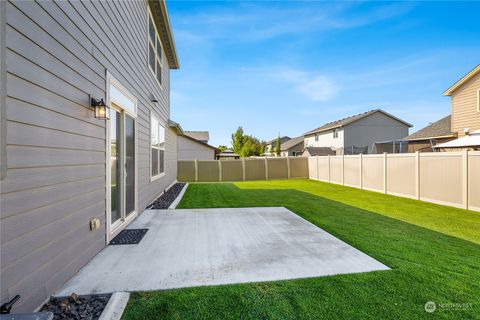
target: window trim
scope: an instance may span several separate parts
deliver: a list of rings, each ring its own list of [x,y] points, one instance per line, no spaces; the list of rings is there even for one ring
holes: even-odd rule
[[[333,139],[338,139],[338,136],[339,130],[340,129],[336,128],[334,129],[333,130]]]
[[[150,7],[148,8],[147,31],[147,60],[148,68],[154,77],[156,82],[158,83],[161,89],[163,89],[163,57],[164,55],[163,46],[160,39],[160,35],[154,22],[153,16]],[[151,44],[154,50],[155,60],[155,69],[154,71],[150,65],[150,46]],[[150,21],[152,21],[155,32],[155,43],[151,40],[149,27],[150,25]],[[161,80],[159,82],[157,74],[157,69],[156,71],[158,65],[160,65],[160,76]],[[158,45],[160,47],[161,57],[158,56]]]
[[[166,142],[166,127],[164,123],[162,123],[151,111],[150,122],[150,131],[149,135],[150,141],[150,146],[149,150],[150,158],[149,160],[150,164],[149,168],[150,174],[150,182],[152,182],[156,180],[165,176],[166,172],[165,162]],[[152,127],[153,119],[154,119],[158,122],[158,127],[162,127],[164,131],[164,147],[162,148],[158,147],[154,147],[152,144]],[[155,175],[152,175],[152,165],[153,167],[152,158],[152,150],[154,149],[159,150],[163,150],[164,152],[163,160],[164,162],[164,170]],[[158,170],[160,170],[160,161],[158,161]],[[159,159],[157,160],[160,160],[160,156]]]

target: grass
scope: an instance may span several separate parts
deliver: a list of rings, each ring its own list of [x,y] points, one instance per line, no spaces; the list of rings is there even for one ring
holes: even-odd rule
[[[181,208],[284,206],[339,238],[389,266],[393,270],[284,281],[192,288],[154,292],[140,292],[132,294],[123,318],[132,319],[362,319],[480,319],[480,217],[479,213],[325,183],[308,180],[291,180],[206,184],[191,184],[180,204]],[[427,301],[435,301],[438,307],[434,313],[425,313],[424,306]]]

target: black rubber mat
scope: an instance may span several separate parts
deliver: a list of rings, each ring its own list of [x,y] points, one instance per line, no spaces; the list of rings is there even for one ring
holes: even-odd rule
[[[149,229],[124,229],[116,236],[111,240],[109,244],[112,245],[121,245],[138,244],[142,239],[148,230]]]

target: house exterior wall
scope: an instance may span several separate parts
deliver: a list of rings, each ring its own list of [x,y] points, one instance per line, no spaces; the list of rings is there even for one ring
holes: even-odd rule
[[[480,112],[478,109],[478,105],[480,85],[480,73],[479,73],[452,93],[451,100],[452,98],[452,131],[457,132],[459,137],[465,135],[464,130],[465,128],[469,128],[471,132],[480,129]]]
[[[334,130],[330,130],[318,133],[318,141],[315,141],[315,134],[310,135],[306,135],[304,142],[305,147],[332,147],[336,149],[344,146],[344,128],[338,128],[338,137],[334,139],[333,134]]]
[[[281,151],[281,157],[292,156],[302,155],[298,153],[302,153],[304,148],[303,149],[304,144],[305,143],[301,142],[300,143],[294,146],[287,150]]]
[[[178,154],[178,160],[215,160],[215,150],[209,147],[202,144],[181,136],[178,136],[177,142]]]
[[[106,99],[106,73],[112,74],[138,101],[137,121],[138,207],[140,212],[169,185],[176,179],[176,135],[168,128],[169,108],[169,67],[163,58],[163,89],[159,86],[147,63],[147,36],[148,2],[144,1],[71,1],[1,1],[6,14],[4,59],[7,73],[1,77],[6,85],[6,174],[1,181],[1,303],[18,294],[22,297],[14,308],[15,312],[32,311],[62,285],[106,245],[105,218],[106,214],[106,121],[95,119],[89,104],[89,96]],[[150,182],[150,114],[155,115],[166,127],[165,176]],[[101,219],[101,228],[94,231],[89,230],[89,220],[95,217]],[[149,97],[153,92],[160,102],[154,104]]]
[[[406,124],[400,122],[380,112],[375,112],[367,117],[363,118],[345,126],[344,145],[347,148],[351,146],[355,146],[359,147],[370,146],[375,142],[393,140],[400,140],[407,136],[409,128]]]

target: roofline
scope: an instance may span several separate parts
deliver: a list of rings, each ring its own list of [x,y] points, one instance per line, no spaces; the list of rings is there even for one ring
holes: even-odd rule
[[[381,109],[376,109],[371,111],[374,111],[370,113],[367,112],[362,116],[358,118],[350,120],[345,123],[341,124],[321,130],[313,130],[306,133],[303,135],[305,136],[314,134],[327,131],[338,128],[344,127],[348,125],[371,115],[377,112],[380,112],[410,127],[413,127],[413,125]],[[336,120],[339,121],[341,120]]]
[[[402,140],[407,141],[416,141],[427,140],[434,139],[451,138],[455,138],[458,136],[454,133],[453,133],[449,135],[436,136],[420,138],[408,139],[408,137],[407,137]]]
[[[456,90],[468,81],[478,73],[480,72],[480,64],[479,64],[469,72],[466,75],[456,82],[442,94],[445,96],[451,96],[454,91]]]
[[[168,122],[168,126],[173,129],[175,130],[178,135],[184,135],[184,132],[180,124],[174,121],[169,119]]]
[[[184,134],[180,135],[180,136],[188,139],[192,141],[200,144],[207,147],[211,148],[215,150],[217,150],[219,149],[215,147],[203,142],[189,136]]]
[[[282,148],[282,145],[280,149],[282,151],[286,151],[299,145],[300,144],[304,143],[304,138],[303,140],[294,145],[290,146],[292,147],[286,148]]]
[[[163,26],[163,28],[158,28],[161,32],[160,36],[162,40],[162,46],[166,52],[167,57],[170,70],[171,69],[179,69],[180,67],[177,53],[173,34],[172,29],[170,22],[165,0],[148,0],[151,9],[156,9],[152,10],[152,14],[154,21],[157,25]]]

